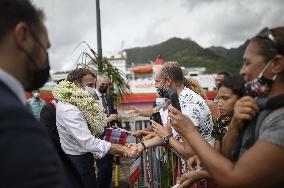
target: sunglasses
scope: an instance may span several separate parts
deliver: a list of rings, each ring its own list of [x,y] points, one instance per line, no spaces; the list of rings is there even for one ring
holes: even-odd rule
[[[268,27],[266,27],[262,29],[256,36],[257,37],[265,39],[270,39],[268,40],[272,41],[273,44],[278,51],[278,52],[282,54],[282,53],[279,42],[277,41],[272,32]]]
[[[273,35],[273,34],[269,28],[267,27],[263,28],[256,36],[262,38],[266,38],[270,40],[275,44],[277,44],[277,41]]]

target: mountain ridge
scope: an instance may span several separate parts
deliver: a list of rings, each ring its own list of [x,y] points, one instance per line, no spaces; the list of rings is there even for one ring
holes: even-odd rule
[[[223,47],[218,47],[213,46],[208,48],[203,48],[197,43],[188,38],[184,39],[174,37],[165,41],[152,45],[141,47],[136,47],[124,50],[127,54],[127,66],[131,66],[133,62],[135,65],[140,64],[144,64],[150,61],[154,61],[158,55],[161,55],[165,61],[175,61],[179,62],[181,66],[190,67],[206,67],[207,73],[226,71],[234,73],[239,71],[242,63],[242,57],[244,50],[247,45],[248,41],[236,48],[227,49]]]

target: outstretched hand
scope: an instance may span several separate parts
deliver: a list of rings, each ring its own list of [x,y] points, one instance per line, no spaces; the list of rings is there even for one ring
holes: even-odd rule
[[[134,158],[138,157],[141,153],[140,149],[138,144],[134,143],[131,143],[127,145],[126,151],[124,156],[130,158]]]
[[[150,121],[152,122],[153,131],[154,130],[158,136],[162,138],[165,137],[170,134],[170,133],[167,128],[154,121]]]
[[[128,112],[129,119],[135,119],[133,118],[137,117],[141,115],[141,110],[133,106],[131,106],[131,110],[129,111]]]

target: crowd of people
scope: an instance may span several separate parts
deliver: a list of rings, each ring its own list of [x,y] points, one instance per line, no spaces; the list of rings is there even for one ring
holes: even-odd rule
[[[155,73],[155,86],[157,90],[156,104],[152,109],[146,110],[133,107],[129,114],[130,118],[141,116],[152,117],[151,125],[145,129],[136,131],[133,135],[143,140],[138,143],[131,143],[125,146],[104,141],[105,127],[114,128],[122,127],[113,101],[107,94],[110,83],[109,75],[97,75],[85,68],[77,68],[69,73],[67,79],[58,83],[54,92],[54,100],[46,104],[40,97],[38,90],[48,81],[50,71],[48,52],[50,45],[43,11],[37,8],[28,0],[0,0],[0,7],[0,143],[1,152],[0,161],[0,187],[100,187],[111,187],[113,155],[135,158],[140,156],[144,150],[158,146],[169,148],[179,156],[182,162],[182,175],[178,181],[177,187],[189,187],[198,181],[198,187],[203,187],[201,180],[208,179],[208,187],[223,187],[242,188],[261,187],[268,188],[284,186],[284,121],[284,27],[265,28],[251,38],[243,56],[244,61],[239,74],[220,72],[216,78],[217,96],[214,101],[208,100],[205,92],[195,79],[185,77],[179,64],[174,61],[158,67]],[[33,92],[33,97],[26,101],[24,91]],[[98,171],[95,173],[95,160]]]

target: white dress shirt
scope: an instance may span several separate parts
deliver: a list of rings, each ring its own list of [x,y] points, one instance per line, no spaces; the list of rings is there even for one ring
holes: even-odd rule
[[[101,158],[107,154],[111,147],[111,143],[97,138],[93,136],[88,128],[88,126],[83,114],[76,106],[66,103],[59,101],[56,107],[56,123],[60,139],[61,146],[63,150],[66,154],[75,155],[81,155],[90,152]]]
[[[96,90],[96,94],[97,96],[99,101],[103,100],[102,99],[102,95],[96,88],[95,92]]]

